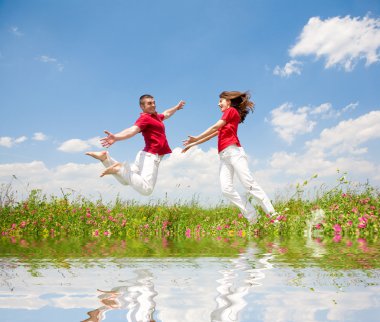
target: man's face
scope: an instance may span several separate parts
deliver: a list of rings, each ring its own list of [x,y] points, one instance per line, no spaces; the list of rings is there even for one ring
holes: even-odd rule
[[[154,98],[144,98],[141,103],[140,106],[143,112],[150,114],[152,114],[156,113],[156,106]]]

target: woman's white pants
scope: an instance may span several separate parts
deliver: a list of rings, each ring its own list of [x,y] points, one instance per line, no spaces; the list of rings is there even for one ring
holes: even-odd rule
[[[143,195],[150,195],[153,191],[154,187],[156,183],[159,165],[161,160],[163,156],[143,151],[139,151],[136,157],[134,164],[130,165],[126,162],[122,163],[122,165],[118,173],[112,175],[122,184],[125,185],[129,185],[138,192]],[[103,165],[107,168],[118,162],[110,157],[107,152],[107,160],[102,161]]]
[[[235,145],[231,145],[219,153],[221,163],[220,164],[220,170],[219,174],[221,187],[223,195],[239,208],[244,216],[249,220],[254,220],[258,217],[256,211],[247,199],[241,196],[236,190],[233,185],[234,174],[236,174],[246,191],[248,196],[250,196],[262,207],[266,214],[270,214],[275,212],[271,201],[263,190],[253,178],[249,170],[247,157],[242,147],[238,147]]]

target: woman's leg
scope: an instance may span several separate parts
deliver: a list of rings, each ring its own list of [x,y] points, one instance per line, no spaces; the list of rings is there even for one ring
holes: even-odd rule
[[[225,158],[221,158],[220,169],[219,173],[221,188],[223,195],[238,207],[246,218],[251,221],[256,219],[257,215],[256,211],[253,207],[248,201],[241,197],[234,187],[233,184],[234,168],[229,162],[229,157]]]
[[[241,154],[233,157],[231,159],[232,164],[235,171],[239,179],[250,196],[252,196],[257,203],[262,207],[266,214],[271,214],[275,212],[274,208],[270,200],[264,191],[259,185],[253,178],[248,166],[248,161],[243,149],[241,149]]]

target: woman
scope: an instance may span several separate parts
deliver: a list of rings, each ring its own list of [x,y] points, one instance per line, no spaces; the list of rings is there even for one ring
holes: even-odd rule
[[[198,136],[190,136],[184,142],[185,147],[182,152],[185,152],[192,147],[207,141],[218,135],[218,152],[221,159],[219,176],[223,195],[241,209],[243,215],[252,223],[257,222],[257,214],[254,208],[249,202],[239,195],[233,185],[233,177],[235,172],[247,192],[262,207],[266,214],[273,214],[275,211],[268,197],[261,187],[255,182],[249,170],[248,165],[247,157],[239,141],[237,133],[239,123],[242,123],[249,112],[254,110],[254,104],[250,99],[249,92],[225,91],[219,95],[219,106],[223,114],[220,120]]]

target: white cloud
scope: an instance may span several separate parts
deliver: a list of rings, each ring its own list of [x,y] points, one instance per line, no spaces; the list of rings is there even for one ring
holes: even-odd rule
[[[13,147],[15,144],[19,144],[27,140],[27,138],[26,136],[22,136],[18,138],[6,137],[0,137],[0,146],[6,147],[9,148]]]
[[[292,109],[292,104],[286,103],[271,111],[271,118],[270,123],[274,126],[274,130],[278,133],[281,138],[290,144],[294,139],[296,135],[307,133],[311,132],[316,124],[317,123],[308,119],[308,115],[309,107],[304,107],[300,108],[294,111]]]
[[[58,71],[62,72],[64,68],[64,65],[61,63],[55,58],[46,55],[42,55],[36,58],[36,59],[41,62],[43,63],[47,63],[55,65],[58,70]]]
[[[27,140],[27,137],[26,136],[22,136],[20,137],[15,139],[14,141],[16,144],[21,143]]]
[[[13,139],[10,137],[0,137],[0,146],[6,147],[8,148],[12,147],[13,143]]]
[[[89,198],[97,198],[101,196],[106,200],[114,200],[119,193],[122,199],[132,199],[145,202],[152,200],[161,200],[167,198],[171,201],[179,200],[189,201],[194,197],[199,197],[199,201],[208,204],[218,203],[222,198],[220,188],[218,172],[219,168],[219,161],[216,149],[204,151],[196,147],[184,154],[180,153],[181,149],[177,148],[161,162],[156,186],[152,195],[148,197],[141,196],[130,187],[121,185],[111,175],[100,179],[99,175],[104,168],[100,162],[86,164],[74,163],[68,163],[49,169],[41,160],[28,163],[0,164],[0,182],[9,182],[13,174],[25,185],[29,185],[30,189],[42,189],[43,193],[61,195],[61,188],[72,190]]]
[[[32,139],[36,141],[45,141],[47,140],[47,136],[41,132],[37,132],[33,135]]]
[[[92,147],[96,147],[100,148],[101,146],[99,142],[100,138],[99,137],[95,137],[87,140],[75,139],[71,139],[64,142],[58,147],[58,150],[69,153],[74,153],[86,151]]]
[[[291,144],[296,136],[314,131],[313,130],[316,124],[317,119],[321,119],[336,118],[341,116],[345,113],[356,108],[359,103],[352,103],[339,110],[334,109],[331,103],[326,102],[315,107],[309,106],[305,106],[295,109],[291,103],[285,103],[271,111],[271,117],[269,121],[281,138],[288,143]]]
[[[367,16],[363,18],[346,16],[347,17],[335,17],[323,20],[318,17],[312,17],[304,27],[298,41],[290,50],[290,55],[292,58],[304,55],[315,55],[318,59],[322,57],[325,58],[325,68],[329,68],[337,65],[342,67],[347,71],[351,71],[359,60],[364,59],[366,62],[366,67],[379,61],[380,35],[380,19],[374,19]]]
[[[21,32],[20,31],[18,27],[14,26],[13,25],[10,29],[11,33],[17,36],[22,36],[25,35]]]
[[[323,130],[318,138],[305,143],[306,151],[302,153],[277,152],[273,154],[270,164],[272,168],[279,170],[282,173],[304,177],[312,175],[316,173],[320,176],[334,176],[337,169],[344,171],[361,178],[364,176],[373,180],[379,180],[380,166],[364,159],[363,155],[368,152],[368,148],[361,145],[367,142],[380,138],[380,133],[378,129],[380,126],[380,111],[373,111],[354,119],[341,121],[337,126]]]
[[[288,77],[293,74],[297,74],[299,75],[301,74],[301,70],[300,65],[301,67],[302,63],[296,60],[291,60],[290,62],[286,63],[284,67],[282,69],[280,66],[276,66],[273,71],[273,74],[282,77]]]
[[[48,63],[53,63],[57,62],[57,59],[49,57],[50,56],[43,55],[39,57],[38,56],[38,60],[41,62]]]
[[[316,107],[309,113],[314,114],[324,114],[331,110],[332,106],[330,103],[325,103],[318,106]]]
[[[356,109],[359,104],[358,102],[354,103],[351,103],[346,106],[342,109],[342,113],[352,110]]]
[[[355,154],[365,152],[365,151],[359,148],[360,145],[372,139],[376,139],[380,138],[380,111],[372,111],[355,119],[351,119],[340,122],[337,126],[329,129],[324,129],[321,133],[319,138],[306,143],[306,146],[312,151],[324,151],[328,150],[334,154],[344,153],[346,152]]]

